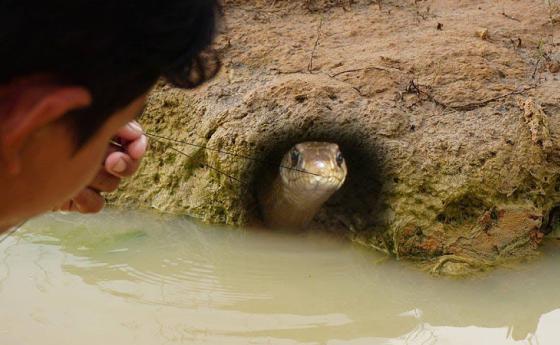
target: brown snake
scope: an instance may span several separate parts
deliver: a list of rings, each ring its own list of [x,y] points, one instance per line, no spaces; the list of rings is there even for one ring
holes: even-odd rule
[[[267,226],[273,228],[300,229],[304,228],[309,224],[321,207],[344,183],[347,173],[347,168],[345,160],[337,144],[324,142],[304,142],[295,145],[284,155],[278,172],[274,178],[272,184],[262,186],[259,191],[258,197],[262,215]]]

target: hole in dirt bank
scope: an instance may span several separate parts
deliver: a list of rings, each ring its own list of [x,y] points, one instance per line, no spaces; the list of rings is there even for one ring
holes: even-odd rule
[[[479,218],[487,207],[489,206],[484,203],[484,201],[471,194],[466,194],[449,203],[442,212],[438,214],[437,219],[440,223],[455,225],[460,225],[464,223],[473,221]]]
[[[341,231],[347,230],[351,227],[356,230],[363,230],[375,221],[375,216],[380,206],[379,197],[382,181],[380,169],[380,149],[373,136],[357,123],[342,126],[334,123],[326,123],[316,120],[310,122],[309,126],[288,125],[283,129],[265,133],[257,145],[256,149],[259,162],[249,174],[254,201],[253,216],[257,219],[262,220],[257,195],[260,189],[271,185],[273,178],[277,175],[282,158],[289,149],[298,143],[309,141],[329,142],[338,144],[346,162],[348,171],[345,183],[323,206],[310,226],[316,228]]]
[[[557,232],[560,228],[560,205],[559,205],[552,207],[548,213],[548,215],[544,217],[544,221],[542,225],[540,230],[543,234],[547,235],[553,232]]]

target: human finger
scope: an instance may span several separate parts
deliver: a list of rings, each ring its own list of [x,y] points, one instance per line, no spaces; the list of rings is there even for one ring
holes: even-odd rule
[[[115,176],[120,177],[127,177],[133,175],[139,167],[140,161],[132,159],[129,155],[123,152],[115,152],[106,157],[104,165],[107,172]]]
[[[119,129],[115,135],[115,137],[124,139],[126,141],[134,141],[138,139],[144,134],[141,126],[136,121],[132,121],[127,124]]]
[[[140,160],[144,155],[147,149],[148,143],[148,139],[145,135],[141,135],[138,139],[133,141],[127,144],[126,151],[129,154],[132,159],[136,160]]]
[[[58,206],[53,208],[52,211],[64,211],[68,212],[71,211],[72,206],[73,202],[71,199],[60,205]]]
[[[81,213],[96,213],[102,210],[105,204],[105,199],[96,191],[90,188],[85,188],[76,195],[76,196],[72,198],[72,202],[70,206],[70,211],[77,211]]]
[[[88,186],[90,188],[100,192],[112,192],[116,190],[121,182],[121,178],[118,177],[106,171],[106,168],[102,168],[94,178]]]

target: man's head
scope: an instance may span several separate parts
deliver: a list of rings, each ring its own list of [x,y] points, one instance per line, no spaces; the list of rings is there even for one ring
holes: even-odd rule
[[[141,112],[146,94],[160,76],[177,86],[190,88],[196,86],[216,73],[219,64],[213,56],[204,52],[214,36],[217,5],[215,0],[119,1],[92,0],[0,0],[0,157],[0,227],[45,210],[69,197],[87,183],[97,171],[110,139],[118,129]]]

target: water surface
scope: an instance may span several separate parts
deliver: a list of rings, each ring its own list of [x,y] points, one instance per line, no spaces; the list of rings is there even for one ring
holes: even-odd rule
[[[31,221],[0,245],[0,344],[58,344],[326,344],[330,345],[413,344],[559,344],[560,335],[560,246],[553,242],[548,243],[541,258],[517,269],[502,269],[485,276],[464,280],[434,278],[407,265],[323,234],[291,235],[249,230],[237,230],[199,225],[188,219],[156,216],[152,214],[106,212],[98,216],[50,215]]]

